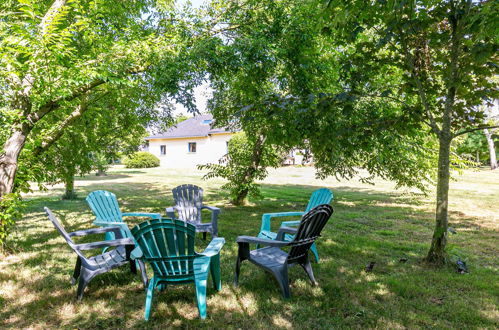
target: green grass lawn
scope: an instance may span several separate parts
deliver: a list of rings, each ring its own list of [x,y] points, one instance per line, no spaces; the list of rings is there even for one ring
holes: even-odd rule
[[[12,253],[0,255],[0,328],[91,328],[124,327],[290,328],[499,328],[499,220],[497,213],[499,202],[499,171],[467,171],[451,184],[450,223],[457,233],[449,237],[448,249],[451,255],[458,256],[467,262],[471,273],[463,275],[457,273],[452,265],[442,269],[429,268],[420,262],[428,249],[433,227],[433,195],[426,197],[407,191],[396,191],[392,183],[380,180],[371,186],[354,181],[316,180],[311,168],[290,167],[273,170],[263,184],[263,200],[252,201],[248,206],[235,207],[228,204],[226,194],[219,189],[223,182],[219,180],[201,181],[202,173],[196,170],[175,170],[167,169],[127,170],[117,166],[105,177],[88,176],[77,181],[77,190],[81,198],[74,201],[61,201],[62,187],[56,186],[46,192],[27,195],[28,205],[25,216],[17,225],[12,237]],[[112,191],[118,196],[123,211],[165,212],[163,208],[172,204],[171,189],[182,182],[204,186],[206,203],[222,208],[219,225],[219,233],[227,242],[222,251],[222,290],[218,293],[208,287],[208,318],[202,322],[198,317],[193,285],[170,286],[166,291],[156,294],[150,321],[143,321],[145,294],[138,276],[131,275],[126,267],[99,276],[90,283],[81,302],[76,302],[76,287],[69,285],[75,256],[43,213],[43,205],[54,210],[68,231],[92,227],[92,214],[83,198],[92,190],[103,189]],[[301,267],[290,268],[292,299],[283,300],[278,286],[271,276],[249,263],[242,264],[239,289],[232,285],[236,249],[235,238],[239,235],[257,235],[262,213],[305,209],[311,191],[326,186],[334,192],[334,213],[317,245],[322,261],[312,266],[320,286],[312,287]],[[377,262],[372,272],[365,273],[365,266],[372,261]],[[199,239],[197,243],[200,251],[208,243]],[[138,219],[129,219],[130,228]],[[400,258],[407,258],[407,262],[401,263]]]

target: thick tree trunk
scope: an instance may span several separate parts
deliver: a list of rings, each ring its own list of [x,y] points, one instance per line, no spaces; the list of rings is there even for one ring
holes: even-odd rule
[[[62,199],[71,200],[76,198],[76,194],[74,190],[74,176],[69,176],[71,177],[66,178],[65,183],[65,192],[63,196],[62,195]]]
[[[436,214],[436,222],[434,232],[430,249],[426,258],[426,261],[434,264],[441,265],[445,263],[446,259],[445,248],[447,241],[448,217],[448,199],[450,175],[450,147],[451,139],[448,137],[441,137],[440,139],[438,169],[437,193]]]
[[[494,142],[492,138],[492,134],[488,129],[484,129],[484,133],[486,137],[487,140],[490,157],[490,164],[491,170],[494,170],[498,168],[498,165],[496,155],[495,147]]]
[[[249,191],[247,190],[249,189],[244,189],[246,190],[241,191],[236,197],[233,202],[233,204],[238,206],[240,205],[244,205],[245,201]]]
[[[3,152],[0,156],[0,198],[4,195],[13,192],[18,163],[18,159],[26,141],[27,136],[29,132],[29,127],[25,127],[13,131],[10,137],[8,138],[3,147]]]

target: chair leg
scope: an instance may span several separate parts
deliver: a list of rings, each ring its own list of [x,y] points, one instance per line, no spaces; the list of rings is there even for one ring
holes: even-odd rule
[[[211,257],[210,264],[210,271],[213,283],[215,290],[219,291],[221,290],[220,261],[220,254]]]
[[[307,258],[305,262],[300,264],[307,274],[311,282],[314,286],[318,284],[314,276],[312,267],[311,266],[310,260]]]
[[[149,320],[149,317],[152,305],[152,301],[154,292],[154,290],[156,283],[156,279],[153,277],[149,283],[146,296],[145,311],[144,317],[146,321]]]
[[[135,260],[130,259],[129,263],[130,265],[130,269],[131,273],[136,274],[137,272],[137,264]]]
[[[83,296],[84,290],[89,283],[95,275],[93,273],[89,272],[85,269],[83,269],[83,271],[79,278],[79,284],[77,290],[77,300],[82,300]]]
[[[203,232],[202,235],[203,233],[203,240],[206,240],[207,234],[207,232]]]
[[[195,279],[196,292],[197,302],[199,313],[199,315],[201,319],[205,319],[206,317],[206,293],[207,281],[208,273],[203,273],[205,274],[198,274]]]
[[[81,259],[78,255],[76,262],[74,272],[72,277],[71,282],[72,285],[76,284],[77,281],[80,275],[81,267]]]
[[[144,288],[147,292],[148,284],[148,279],[145,265],[143,261],[139,260],[137,260],[137,262],[140,272],[141,277],[144,287]]]
[[[320,259],[319,256],[316,245],[316,243],[314,242],[311,247],[310,249],[314,255],[315,257],[316,262],[318,263]]]
[[[278,282],[281,288],[282,293],[284,298],[290,298],[290,290],[289,285],[288,272],[287,265],[285,265],[285,266],[279,269],[274,270],[273,273],[274,276]]]
[[[234,286],[238,287],[238,280],[240,272],[240,266],[242,261],[240,257],[238,255],[236,262],[235,273],[234,282]]]

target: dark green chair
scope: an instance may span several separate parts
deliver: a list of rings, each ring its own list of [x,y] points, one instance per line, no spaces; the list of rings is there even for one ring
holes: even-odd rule
[[[211,273],[214,286],[217,291],[221,290],[220,267],[220,251],[225,242],[224,238],[214,238],[203,253],[196,253],[194,249],[196,227],[184,221],[168,219],[154,219],[142,223],[134,227],[131,232],[144,255],[139,259],[151,264],[154,274],[149,282],[145,306],[145,320],[149,319],[154,291],[156,287],[163,289],[169,284],[195,283],[198,308],[201,320],[206,318],[206,291],[208,272]]]
[[[333,212],[333,208],[330,205],[325,204],[315,207],[303,216],[299,224],[298,228],[286,227],[281,227],[275,240],[248,236],[239,236],[236,241],[239,246],[236,267],[234,284],[237,286],[240,272],[240,266],[243,260],[247,260],[269,272],[274,275],[280,286],[284,297],[289,299],[290,293],[288,275],[288,267],[295,264],[301,265],[309,277],[313,285],[317,284],[313,272],[309,258],[308,253],[312,245],[320,234]],[[294,238],[290,241],[284,241],[284,234],[292,234]],[[266,247],[250,250],[249,244],[254,244]],[[282,250],[285,247],[289,247],[289,253]]]

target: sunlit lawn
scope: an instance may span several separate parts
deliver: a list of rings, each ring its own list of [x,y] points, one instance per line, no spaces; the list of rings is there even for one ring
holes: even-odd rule
[[[457,273],[452,265],[443,269],[429,269],[420,262],[428,248],[433,228],[433,198],[394,189],[394,184],[380,180],[373,187],[355,181],[315,180],[312,168],[291,167],[274,170],[263,185],[264,200],[251,201],[250,205],[242,207],[229,206],[219,180],[201,181],[202,173],[196,170],[173,170],[169,169],[127,170],[117,166],[105,177],[88,176],[77,181],[78,192],[81,198],[75,201],[60,201],[61,187],[54,187],[48,192],[28,195],[29,204],[26,215],[18,224],[13,236],[12,251],[9,255],[0,255],[0,327],[31,328],[183,327],[230,328],[418,328],[499,328],[499,218],[497,214],[499,202],[499,171],[468,171],[452,183],[450,224],[458,233],[449,237],[449,253],[467,262],[471,273],[463,275]],[[84,198],[91,190],[104,189],[112,191],[118,196],[123,211],[142,211],[161,212],[172,203],[171,189],[181,183],[192,183],[205,187],[206,203],[222,208],[219,230],[227,242],[222,252],[222,291],[217,293],[210,287],[208,291],[208,318],[204,321],[199,321],[193,285],[169,286],[166,291],[156,294],[150,322],[143,321],[145,294],[138,276],[131,275],[126,267],[99,276],[90,283],[82,302],[75,301],[76,287],[69,285],[75,256],[43,213],[43,205],[55,211],[68,231],[89,228],[93,219]],[[239,289],[232,286],[236,249],[235,238],[239,235],[257,235],[262,212],[303,210],[312,191],[323,186],[333,189],[335,212],[318,243],[321,262],[312,266],[320,286],[312,287],[300,267],[290,269],[292,299],[283,300],[278,285],[270,276],[249,263],[242,265]],[[365,267],[371,261],[377,262],[372,272],[366,274]],[[199,250],[208,243],[198,240]],[[130,228],[136,219],[129,219]]]

